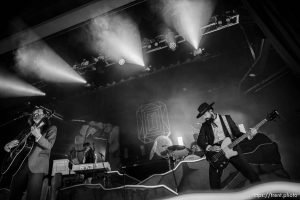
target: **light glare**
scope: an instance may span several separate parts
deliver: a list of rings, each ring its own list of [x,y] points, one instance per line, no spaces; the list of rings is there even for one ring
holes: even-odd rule
[[[33,86],[21,80],[14,76],[7,73],[1,72],[0,73],[0,96],[3,97],[9,97],[36,96],[45,96],[46,94]]]
[[[119,65],[124,65],[125,63],[125,58],[124,60],[123,58],[119,60]]]
[[[183,145],[181,146],[185,145],[183,143],[183,138],[181,137],[177,137],[178,143],[178,145]]]

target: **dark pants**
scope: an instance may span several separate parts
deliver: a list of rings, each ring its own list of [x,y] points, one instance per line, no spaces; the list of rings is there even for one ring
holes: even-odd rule
[[[27,190],[27,200],[40,200],[40,198],[42,186],[44,174],[42,173],[32,173],[28,167],[28,163],[24,162],[21,168],[13,178],[12,182],[10,186],[10,195],[9,200],[21,200],[23,195],[23,191]]]
[[[258,182],[260,181],[260,179],[256,172],[254,170],[248,163],[244,156],[241,152],[240,148],[235,149],[238,151],[238,155],[230,158],[229,161],[232,165],[248,179],[251,183]],[[215,169],[211,164],[209,168],[209,173],[210,185],[211,189],[220,189],[221,187],[221,178],[223,170],[217,169]]]

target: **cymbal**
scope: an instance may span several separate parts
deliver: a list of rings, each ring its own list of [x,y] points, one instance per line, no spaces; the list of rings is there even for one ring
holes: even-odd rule
[[[185,146],[179,145],[174,145],[167,147],[167,149],[161,152],[160,153],[161,156],[167,156],[169,153],[180,150],[187,149]]]
[[[185,146],[179,145],[174,145],[167,147],[167,150],[171,151],[182,150],[186,148]]]

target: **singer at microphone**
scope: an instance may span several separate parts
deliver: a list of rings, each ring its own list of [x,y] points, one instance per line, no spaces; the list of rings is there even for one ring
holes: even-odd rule
[[[1,168],[9,170],[8,177],[7,190],[9,187],[9,195],[8,199],[22,199],[22,196],[26,189],[27,198],[34,200],[36,199],[40,199],[41,195],[44,176],[48,173],[51,150],[55,142],[57,133],[57,127],[51,123],[50,119],[46,117],[47,115],[43,109],[39,108],[34,108],[32,114],[26,113],[23,114],[29,116],[27,120],[28,124],[15,138],[15,139],[9,142],[4,146],[4,150],[8,153],[7,163],[9,163],[6,168]],[[14,154],[10,152],[14,150]],[[9,168],[14,165],[16,167]],[[40,155],[42,151],[43,156]],[[13,176],[9,175],[13,173]]]

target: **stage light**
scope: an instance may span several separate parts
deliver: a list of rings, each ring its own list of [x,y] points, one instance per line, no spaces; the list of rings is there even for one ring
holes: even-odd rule
[[[184,145],[183,140],[183,138],[181,137],[177,137],[178,143],[178,145],[182,145],[183,146]]]
[[[169,48],[173,51],[175,51],[177,46],[175,42],[172,42],[168,44]]]
[[[125,60],[126,59],[122,58],[118,61],[119,65],[124,65],[125,64]]]
[[[145,71],[150,71],[151,70],[151,66],[147,66],[146,68],[145,66]]]
[[[151,49],[152,45],[151,44],[152,41],[150,39],[146,38],[144,38],[143,41],[143,48],[146,48]]]
[[[108,16],[102,16],[94,19],[90,26],[92,36],[95,41],[95,48],[97,52],[101,52],[104,56],[109,58],[116,63],[119,63],[121,57],[128,63],[144,66],[143,55],[142,50],[142,44],[139,31],[135,23],[128,17],[123,15],[121,16],[114,16],[110,15]],[[145,40],[143,43],[143,45],[149,45],[149,41]]]
[[[88,88],[92,86],[90,83],[86,83],[84,86]]]
[[[193,52],[193,55],[196,56],[202,54],[204,50],[204,48],[197,48],[199,49],[195,49]]]
[[[128,46],[126,45],[122,45],[124,46],[120,46],[120,51],[125,53],[121,53],[124,55],[124,59],[125,59],[127,63],[132,63],[137,65],[144,66],[144,63],[142,54],[142,52],[140,56],[139,53],[135,52],[133,49],[132,50],[128,44]]]
[[[200,0],[195,1],[193,0],[183,0],[179,1],[169,0],[164,0],[163,3],[162,15],[166,23],[173,28],[182,36],[197,50],[204,30],[200,28],[204,26],[208,23],[213,11],[214,7],[214,1]]]
[[[175,35],[174,32],[169,29],[168,28],[165,32],[165,41],[168,47],[173,51],[175,51],[177,46],[176,43]]]

